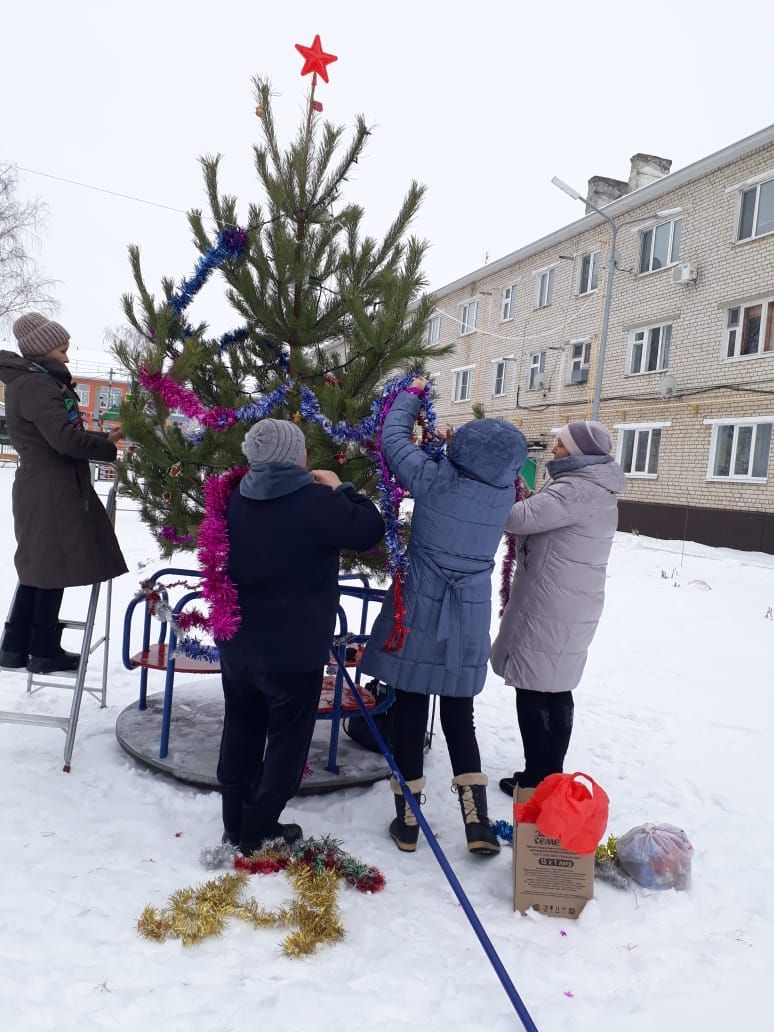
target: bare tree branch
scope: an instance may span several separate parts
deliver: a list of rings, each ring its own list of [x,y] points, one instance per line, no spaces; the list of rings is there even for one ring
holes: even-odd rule
[[[56,306],[51,290],[55,282],[43,277],[37,267],[34,257],[34,252],[39,242],[39,234],[46,212],[45,206],[40,200],[22,201],[17,196],[18,179],[14,166],[0,164],[0,322],[14,317],[31,308],[42,308],[50,310]]]

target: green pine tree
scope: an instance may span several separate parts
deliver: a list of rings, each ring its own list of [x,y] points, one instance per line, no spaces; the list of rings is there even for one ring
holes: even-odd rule
[[[163,279],[160,299],[150,293],[143,279],[138,247],[128,249],[137,293],[123,297],[123,308],[132,329],[114,345],[116,354],[132,375],[132,391],[120,414],[133,448],[132,460],[120,466],[122,491],[139,502],[142,519],[153,529],[166,556],[174,547],[158,535],[163,526],[173,526],[180,535],[195,535],[203,514],[203,480],[209,474],[243,464],[240,444],[248,426],[239,423],[224,433],[206,432],[198,443],[187,439],[157,395],[144,391],[139,382],[140,369],[165,372],[196,393],[206,406],[238,407],[271,391],[288,378],[311,387],[327,417],[355,424],[368,414],[386,376],[424,366],[430,351],[424,332],[433,303],[423,295],[422,259],[427,245],[407,232],[423,198],[424,188],[413,182],[396,217],[381,242],[363,232],[363,207],[343,199],[348,175],[362,156],[370,131],[361,115],[347,144],[343,130],[322,119],[313,108],[314,92],[310,92],[306,114],[291,145],[281,151],[274,122],[269,81],[253,80],[264,140],[254,148],[262,199],[250,205],[241,223],[236,198],[219,192],[219,157],[201,158],[213,232],[199,209],[188,214],[195,244],[202,256],[211,249],[221,231],[241,225],[248,233],[241,259],[226,262],[216,275],[225,280],[227,298],[248,334],[247,339],[222,346],[205,323],[189,325],[170,303],[178,287],[172,279]],[[312,468],[328,468],[372,494],[375,488],[372,460],[357,447],[341,448],[316,425],[302,421]],[[293,392],[271,416],[299,420],[299,395]],[[282,352],[289,356],[289,371],[282,364]]]

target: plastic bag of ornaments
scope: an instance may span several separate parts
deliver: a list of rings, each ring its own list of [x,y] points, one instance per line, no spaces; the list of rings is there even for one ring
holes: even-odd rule
[[[693,848],[683,830],[668,824],[647,824],[633,828],[617,840],[617,860],[622,869],[643,887],[654,890],[664,890],[669,889],[686,890],[690,887],[691,875],[691,861]]]

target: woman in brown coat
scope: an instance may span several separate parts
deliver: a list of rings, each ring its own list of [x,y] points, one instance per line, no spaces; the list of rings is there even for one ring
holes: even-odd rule
[[[0,666],[47,673],[77,669],[79,657],[61,649],[59,615],[64,587],[88,585],[114,578],[128,570],[104,508],[91,484],[89,461],[113,462],[117,455],[116,443],[122,435],[120,427],[107,434],[85,431],[68,366],[69,333],[60,325],[34,312],[20,317],[12,326],[21,354],[0,351],[0,378],[5,384],[6,418],[10,439],[20,458],[13,488],[13,513],[17,548],[15,560],[19,584],[0,649]]]

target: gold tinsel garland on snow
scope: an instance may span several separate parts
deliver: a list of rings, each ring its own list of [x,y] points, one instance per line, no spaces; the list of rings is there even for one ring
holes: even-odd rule
[[[254,898],[243,898],[250,875],[242,871],[224,874],[197,887],[191,887],[176,891],[169,898],[167,908],[160,910],[148,904],[138,920],[138,931],[145,938],[159,942],[177,938],[186,946],[198,944],[207,938],[221,934],[229,918],[236,917],[258,928],[293,928],[282,943],[282,953],[289,957],[303,957],[313,954],[321,944],[340,942],[345,937],[336,895],[339,876],[334,869],[315,870],[298,860],[292,860],[285,870],[297,897],[292,902],[273,910],[264,909]]]

